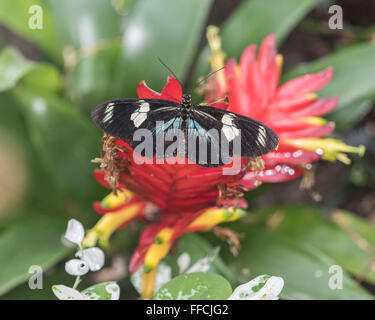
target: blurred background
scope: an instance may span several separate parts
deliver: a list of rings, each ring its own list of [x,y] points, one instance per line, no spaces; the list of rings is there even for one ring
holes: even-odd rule
[[[220,26],[226,56],[239,58],[244,48],[251,43],[259,44],[270,33],[276,34],[280,53],[284,56],[283,81],[304,73],[320,71],[329,66],[334,66],[335,78],[319,93],[323,96],[339,96],[339,107],[326,117],[336,122],[337,127],[334,136],[352,145],[366,145],[366,155],[361,158],[353,156],[351,165],[321,161],[315,167],[315,184],[309,192],[300,189],[301,179],[274,185],[264,185],[246,195],[250,210],[257,218],[250,228],[243,249],[249,262],[248,270],[241,269],[237,278],[236,262],[231,264],[227,245],[211,235],[192,236],[197,246],[207,250],[218,243],[222,248],[218,272],[222,273],[235,285],[251,272],[281,274],[288,280],[283,298],[290,299],[374,298],[375,290],[375,138],[375,2],[366,0],[321,1],[317,0],[188,0],[47,0],[0,0],[0,277],[0,299],[52,299],[53,295],[50,289],[52,284],[72,284],[75,280],[64,272],[64,259],[74,252],[62,245],[60,239],[70,218],[74,217],[90,229],[99,218],[92,208],[92,202],[102,198],[108,192],[93,179],[93,171],[96,166],[89,161],[101,154],[101,133],[91,122],[89,113],[99,103],[117,97],[136,97],[136,85],[142,80],[159,92],[169,74],[154,58],[159,55],[183,82],[184,90],[195,93],[195,101],[202,101],[203,97],[196,94],[197,79],[210,71],[206,57],[210,54],[205,37],[206,26],[212,24]],[[122,289],[122,299],[136,298],[137,294],[129,282],[127,264],[138,239],[141,224],[133,224],[130,228],[119,231],[112,237],[105,270],[84,279],[86,284],[107,280],[118,280]],[[337,263],[344,268],[346,285],[339,293],[327,288],[328,267]],[[41,265],[44,271],[44,290],[30,290],[27,284],[29,265]],[[343,29],[329,29],[330,5],[340,5],[343,11]],[[269,221],[276,219],[283,214],[282,227],[270,235]],[[190,236],[182,239],[179,250],[201,250],[189,247]],[[338,208],[346,219],[337,218]],[[193,256],[199,257],[204,252],[194,252]],[[41,9],[42,22],[37,18]]]

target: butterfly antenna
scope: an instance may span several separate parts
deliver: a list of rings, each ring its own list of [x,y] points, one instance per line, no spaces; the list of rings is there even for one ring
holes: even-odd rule
[[[179,81],[180,85],[182,85],[181,82],[173,71],[163,62],[159,56],[156,57],[159,62],[170,72],[171,72],[172,75]]]
[[[216,73],[224,69],[226,67],[225,66],[221,67],[221,68],[210,73],[198,82],[198,85],[200,85],[210,77]]]
[[[163,62],[159,56],[156,57],[159,62],[177,79],[181,86],[182,86],[181,82],[174,72]],[[178,99],[172,96],[163,90],[161,91],[163,92],[171,98],[180,103],[182,102]]]

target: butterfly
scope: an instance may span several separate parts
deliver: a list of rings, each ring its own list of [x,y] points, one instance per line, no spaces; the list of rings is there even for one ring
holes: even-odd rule
[[[206,105],[192,105],[190,94],[184,94],[181,102],[159,99],[117,99],[108,101],[97,106],[92,112],[91,116],[95,124],[107,134],[123,140],[129,142],[134,151],[152,160],[156,154],[157,159],[167,159],[179,156],[204,167],[217,167],[228,163],[232,157],[247,157],[251,158],[263,155],[274,149],[278,146],[279,138],[270,128],[258,121],[248,117],[222,109]]]

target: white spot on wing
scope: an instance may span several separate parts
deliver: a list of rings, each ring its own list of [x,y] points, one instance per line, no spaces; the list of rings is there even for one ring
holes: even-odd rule
[[[228,141],[232,141],[234,139],[235,135],[231,127],[227,125],[224,125],[222,131],[223,129],[224,134],[226,137]]]
[[[266,145],[266,131],[264,127],[262,126],[261,125],[258,129],[257,142],[259,146],[259,144],[262,145],[264,148]]]
[[[221,120],[223,124],[231,126],[233,121],[233,117],[231,115],[227,114],[225,114],[222,118],[222,120]]]
[[[105,113],[104,111],[105,116],[103,120],[103,122],[107,122],[111,123],[113,119],[112,119],[114,107],[115,105],[114,103],[110,103],[106,106]]]
[[[144,101],[145,100],[140,100],[140,107],[134,111],[131,115],[130,119],[133,121],[134,125],[134,126],[138,128],[147,118],[147,114],[150,110],[150,104]]]
[[[147,114],[145,113],[139,113],[135,118],[133,121],[135,126],[136,127],[138,128],[147,118]]]
[[[239,136],[240,132],[240,130],[236,127],[233,126],[232,129],[235,135],[235,136]]]
[[[140,114],[137,112],[133,112],[131,115],[130,119],[133,121],[134,121],[134,119]]]
[[[240,132],[240,131],[235,125],[233,122],[235,115],[229,114],[224,114],[224,115],[221,120],[222,124],[223,122],[223,126],[222,130],[224,134],[229,142],[233,140],[236,136],[239,136]]]
[[[142,102],[140,105],[139,112],[146,112],[146,113],[150,111],[150,104],[146,102]]]

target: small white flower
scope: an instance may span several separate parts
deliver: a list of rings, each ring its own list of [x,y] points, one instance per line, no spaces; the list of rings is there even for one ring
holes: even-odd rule
[[[65,263],[65,271],[69,274],[75,276],[81,276],[89,272],[89,266],[87,262],[83,260],[79,259],[72,259]]]
[[[79,247],[79,251],[75,255],[77,259],[72,259],[65,263],[65,271],[69,274],[77,277],[75,282],[73,288],[62,285],[54,285],[52,289],[57,298],[61,300],[118,300],[120,295],[120,287],[114,282],[104,282],[90,287],[81,292],[77,291],[76,288],[80,282],[80,276],[84,275],[90,271],[98,271],[104,266],[105,258],[104,252],[99,248],[93,247],[82,250],[82,243],[85,234],[83,225],[78,221],[72,218],[68,223],[67,229],[64,236],[69,241],[75,244]]]
[[[284,280],[280,277],[266,275],[262,275],[248,282],[237,287],[232,294],[227,300],[278,300],[279,298],[278,296],[282,290],[284,284]]]
[[[78,276],[86,274],[89,270],[92,271],[98,271],[104,266],[105,258],[104,252],[99,248],[95,247],[89,248],[82,250],[82,243],[85,234],[83,225],[78,221],[74,219],[70,219],[68,223],[67,229],[64,236],[67,239],[71,242],[77,245],[81,249],[76,253],[76,257],[81,259],[73,259],[67,262],[65,266],[65,269],[67,273]]]
[[[75,219],[70,219],[68,222],[67,230],[66,231],[64,237],[70,241],[80,247],[82,241],[84,237],[84,228],[82,224],[78,221]]]
[[[52,289],[57,298],[61,300],[87,300],[87,297],[82,294],[77,290],[66,286],[64,285],[55,285],[51,287],[53,288]]]
[[[104,253],[101,249],[96,247],[92,247],[92,248],[85,249],[76,253],[76,257],[78,257],[85,261],[88,265],[90,271],[96,271],[100,270],[103,266],[105,261],[105,257]]]

